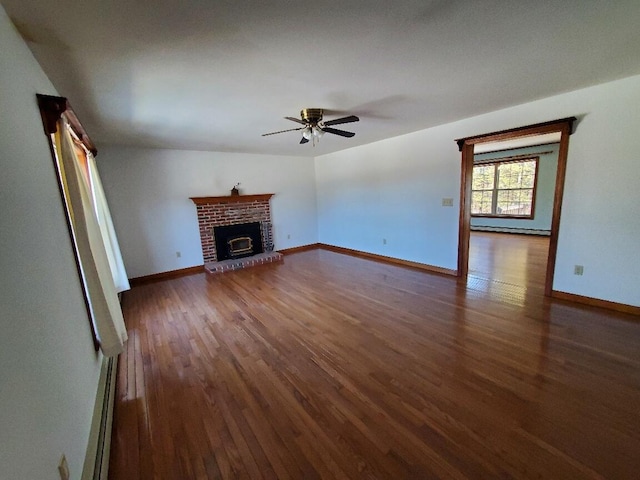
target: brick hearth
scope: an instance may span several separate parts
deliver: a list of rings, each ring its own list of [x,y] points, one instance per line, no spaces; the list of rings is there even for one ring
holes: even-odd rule
[[[209,273],[214,274],[251,267],[264,264],[278,262],[282,261],[283,257],[281,253],[272,251],[258,254],[249,257],[245,257],[237,259],[231,259],[215,262],[210,262],[205,264],[205,270]]]
[[[206,270],[212,273],[249,267],[254,265],[282,260],[282,255],[277,252],[273,252],[273,237],[270,206],[270,199],[274,194],[258,194],[256,195],[237,195],[217,197],[192,197],[191,199],[196,205],[203,256]],[[262,242],[265,253],[243,258],[218,262],[213,227],[235,225],[260,221]]]

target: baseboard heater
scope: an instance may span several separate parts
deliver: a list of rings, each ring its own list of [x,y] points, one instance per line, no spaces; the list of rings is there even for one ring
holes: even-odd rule
[[[98,440],[98,445],[93,480],[108,480],[108,471],[110,452],[114,401],[115,393],[117,357],[109,357],[107,360],[107,366],[105,390],[100,421],[100,426]]]
[[[546,236],[550,236],[550,230],[516,228],[504,227],[478,226],[470,226],[471,231],[482,231],[486,232],[507,233],[512,233],[534,235]]]
[[[101,370],[94,408],[94,412],[88,445],[81,480],[108,480],[108,473],[115,394],[117,363],[117,357],[103,357]]]

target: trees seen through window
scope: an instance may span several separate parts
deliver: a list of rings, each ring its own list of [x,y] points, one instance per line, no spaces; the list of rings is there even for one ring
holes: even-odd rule
[[[471,214],[475,216],[510,217],[523,218],[533,218],[535,195],[535,190],[538,162],[538,156],[522,160],[501,162],[487,162],[476,164],[473,169]]]

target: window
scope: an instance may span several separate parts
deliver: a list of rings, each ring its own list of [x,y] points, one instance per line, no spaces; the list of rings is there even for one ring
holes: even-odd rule
[[[531,157],[515,161],[487,162],[475,164],[473,168],[471,214],[476,216],[526,218],[532,219],[534,214],[535,192],[539,157]]]
[[[94,158],[97,151],[77,119],[66,98],[38,94],[37,98],[56,173],[58,178],[62,203],[66,214],[71,243],[74,251],[79,280],[83,290],[87,312],[96,348],[100,348],[105,356],[115,356],[122,352],[127,338],[126,328],[118,299],[118,292],[128,288],[128,281],[97,171]],[[121,288],[121,276],[126,282],[126,287]]]

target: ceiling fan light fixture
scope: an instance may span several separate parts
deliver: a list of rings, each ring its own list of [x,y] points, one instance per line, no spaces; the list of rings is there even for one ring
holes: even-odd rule
[[[323,110],[318,108],[302,109],[300,115],[300,119],[293,117],[283,117],[286,119],[294,122],[302,126],[294,128],[267,133],[261,136],[268,136],[293,131],[301,132],[302,138],[299,143],[304,144],[311,142],[313,146],[327,133],[348,138],[354,137],[355,133],[339,129],[333,128],[334,125],[338,125],[346,123],[359,122],[359,117],[352,115],[327,121],[323,121]]]

